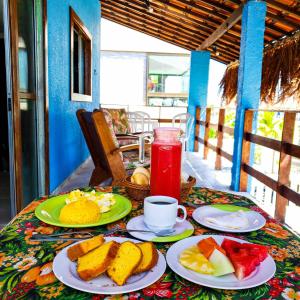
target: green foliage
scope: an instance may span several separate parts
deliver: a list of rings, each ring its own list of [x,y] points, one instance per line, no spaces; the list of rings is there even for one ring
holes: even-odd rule
[[[225,126],[227,126],[233,128],[235,127],[235,112],[232,111],[228,113],[226,112],[225,116],[225,120],[224,122]]]
[[[217,131],[212,128],[210,128],[209,131],[209,138],[214,138],[212,139],[217,138]]]
[[[279,138],[282,131],[283,125],[283,120],[281,119],[277,119],[275,113],[276,112],[265,111],[261,113],[260,112],[258,119],[258,133],[263,136],[275,139]]]

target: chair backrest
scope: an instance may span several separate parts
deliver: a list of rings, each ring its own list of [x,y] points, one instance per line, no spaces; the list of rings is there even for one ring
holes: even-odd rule
[[[175,127],[179,127],[185,134],[185,135],[187,139],[190,135],[192,130],[194,119],[192,115],[188,113],[182,113],[175,115],[172,119],[172,126]]]
[[[127,116],[126,110],[123,108],[101,108],[102,111],[107,111],[111,116],[113,127],[115,134],[126,134],[131,132],[130,125]]]
[[[98,137],[92,118],[92,112],[85,111],[84,109],[79,109],[81,110],[77,110],[76,114],[87,145],[93,161],[95,166],[99,168],[100,167],[103,172],[103,178],[106,179],[110,178],[112,176],[107,162],[105,158],[105,153],[101,142]]]
[[[119,153],[119,148],[114,139],[114,133],[107,123],[105,113],[102,109],[92,113],[92,118],[95,128],[97,136],[102,146],[105,160],[111,175],[113,179],[113,183],[123,179],[126,177],[126,171],[122,159],[120,151]]]

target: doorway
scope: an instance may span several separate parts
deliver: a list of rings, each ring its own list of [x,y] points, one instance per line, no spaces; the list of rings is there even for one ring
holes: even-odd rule
[[[46,166],[45,159],[45,127],[44,88],[43,13],[42,1],[30,0],[1,0],[2,9],[1,13],[3,27],[3,48],[6,55],[0,55],[1,72],[5,75],[0,77],[1,94],[0,109],[6,117],[2,120],[1,115],[0,133],[3,149],[0,153],[4,165],[3,172],[11,185],[6,184],[5,179],[0,178],[0,195],[4,194],[5,200],[0,197],[0,208],[6,203],[10,206],[6,213],[7,217],[3,221],[9,219],[34,199],[45,193],[46,186],[45,179]]]
[[[9,155],[8,126],[8,118],[7,99],[6,76],[5,50],[4,37],[4,30],[3,7],[3,3],[4,2],[0,1],[0,205],[0,226],[2,226],[10,220],[11,216],[10,189],[10,178]]]

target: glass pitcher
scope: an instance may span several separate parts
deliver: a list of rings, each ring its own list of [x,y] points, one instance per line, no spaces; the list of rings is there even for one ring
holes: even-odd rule
[[[163,195],[173,197],[180,201],[181,166],[181,158],[182,144],[179,139],[180,135],[180,128],[171,128],[165,127],[154,129],[154,140],[151,147],[151,172],[150,185],[151,195]]]

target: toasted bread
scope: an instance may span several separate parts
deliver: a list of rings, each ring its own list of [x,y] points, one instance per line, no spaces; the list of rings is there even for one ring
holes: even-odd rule
[[[134,243],[129,241],[125,241],[127,242],[122,243],[119,248],[116,256],[112,263],[109,266],[107,270],[108,275],[116,284],[120,286],[124,285],[126,281],[133,273],[136,268],[142,260],[142,252],[138,246]]]
[[[114,241],[109,241],[111,242],[106,243],[84,255],[78,258],[77,272],[81,279],[86,280],[90,280],[96,277],[105,272],[115,257],[118,251],[120,244]]]
[[[134,273],[135,274],[141,273],[147,271],[151,269],[157,264],[158,258],[158,254],[156,248],[152,242],[145,242],[141,243],[138,243],[136,244],[140,249],[142,252],[143,256],[141,261],[135,270]]]
[[[75,261],[76,260],[80,257],[92,250],[100,246],[104,243],[104,240],[103,235],[100,235],[84,241],[68,248],[67,253],[68,256],[71,261]]]

